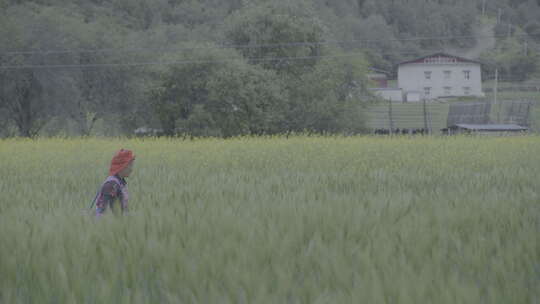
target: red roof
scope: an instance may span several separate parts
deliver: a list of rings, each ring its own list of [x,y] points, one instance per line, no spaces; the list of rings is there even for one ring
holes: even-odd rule
[[[424,63],[429,63],[430,59],[433,61],[431,63],[472,63],[481,64],[479,61],[476,61],[462,57],[461,57],[440,52],[441,53],[430,54],[432,55],[424,56],[413,60],[405,61],[398,64],[401,65],[405,64]],[[445,60],[448,60],[448,62],[445,62]]]

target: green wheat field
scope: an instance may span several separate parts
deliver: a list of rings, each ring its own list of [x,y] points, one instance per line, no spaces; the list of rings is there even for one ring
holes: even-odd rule
[[[0,303],[425,303],[540,303],[540,136],[502,137],[295,137],[279,137],[181,140],[177,139],[0,139]],[[120,148],[133,149],[137,157],[133,174],[128,180],[131,197],[129,214],[125,216],[106,215],[98,220],[87,211],[99,186],[106,176],[111,156]]]

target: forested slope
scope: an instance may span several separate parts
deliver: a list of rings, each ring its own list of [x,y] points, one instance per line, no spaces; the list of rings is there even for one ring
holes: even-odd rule
[[[487,74],[499,66],[502,77],[525,79],[537,74],[540,33],[540,3],[535,0],[438,0],[277,1],[209,0],[192,1],[174,0],[15,1],[1,0],[0,5],[0,80],[3,84],[0,93],[1,135],[74,134],[92,134],[99,125],[103,134],[122,134],[142,125],[161,127],[168,133],[227,136],[242,134],[262,134],[309,130],[317,132],[357,132],[363,129],[361,114],[365,93],[367,66],[392,71],[400,61],[440,50],[474,48],[479,38],[474,35],[481,22],[495,22],[496,47],[480,56],[486,63]]]

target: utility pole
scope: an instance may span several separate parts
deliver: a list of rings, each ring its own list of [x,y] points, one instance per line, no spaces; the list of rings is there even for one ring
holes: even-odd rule
[[[528,41],[526,40],[524,40],[524,56],[527,56],[528,54]]]
[[[391,136],[393,134],[394,126],[393,120],[392,107],[392,100],[390,99],[388,99],[389,103],[389,120],[390,132]]]
[[[423,101],[423,110],[424,124],[424,128],[426,132],[429,132],[428,126],[427,111],[426,99],[424,96]]]
[[[430,134],[430,136],[433,132],[433,130],[432,115],[431,111],[427,111],[429,125],[429,129],[428,134]]]
[[[498,8],[497,23],[498,24],[501,22],[502,10],[501,8]]]
[[[515,117],[514,111],[516,110],[514,109],[516,104],[515,101],[512,101],[510,105],[509,109],[506,116],[505,123],[510,123],[515,124],[515,123],[519,124],[519,121],[516,121],[514,115]],[[516,112],[517,112],[517,115],[519,115],[521,108],[521,103],[518,103],[519,108],[518,109]]]
[[[485,14],[486,4],[486,0],[483,0],[482,5],[482,16],[486,15]]]
[[[494,93],[494,105],[496,105],[498,107],[497,112],[497,123],[500,123],[500,105],[499,105],[497,100],[498,86],[498,68],[496,68],[495,72],[495,76]]]
[[[529,101],[527,105],[525,116],[524,123],[525,126],[530,127],[530,120],[532,104],[532,101]]]

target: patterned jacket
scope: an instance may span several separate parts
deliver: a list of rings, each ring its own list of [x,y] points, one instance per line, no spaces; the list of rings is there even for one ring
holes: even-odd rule
[[[113,212],[116,212],[118,208],[116,202],[119,201],[122,213],[127,211],[129,196],[127,190],[127,183],[125,179],[115,175],[116,176],[110,176],[106,179],[101,188],[97,196],[96,201],[96,215],[98,216],[102,215],[109,207]]]

